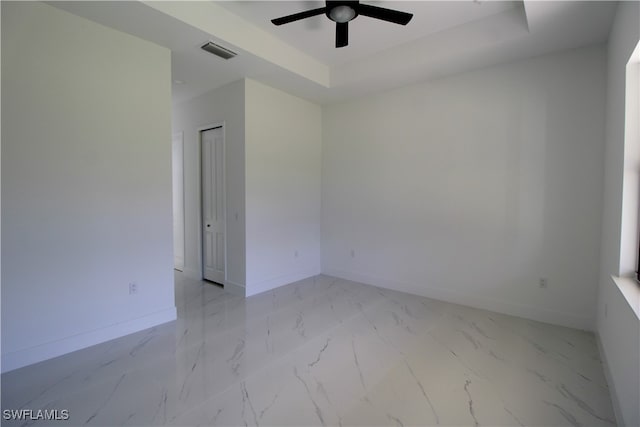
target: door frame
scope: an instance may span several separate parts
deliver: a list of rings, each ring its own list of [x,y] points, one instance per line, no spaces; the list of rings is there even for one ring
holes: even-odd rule
[[[223,172],[223,202],[224,206],[223,210],[224,214],[224,281],[223,286],[226,286],[228,278],[228,247],[227,200],[226,146],[226,124],[223,120],[222,122],[216,122],[203,126],[197,128],[198,152],[198,187],[199,185],[198,221],[199,233],[198,231],[199,253],[199,271],[200,279],[204,281],[204,265],[203,242],[203,226],[204,222],[203,217],[203,195],[204,187],[202,183],[203,179],[203,175],[202,132],[221,127],[223,140],[222,145],[223,160],[222,164]]]

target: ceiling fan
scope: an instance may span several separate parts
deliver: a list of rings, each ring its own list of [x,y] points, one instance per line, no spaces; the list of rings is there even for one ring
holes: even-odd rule
[[[326,0],[326,7],[313,9],[282,17],[274,19],[271,22],[277,26],[325,13],[328,18],[336,23],[336,48],[344,47],[348,45],[348,22],[354,19],[359,15],[367,16],[373,18],[402,25],[406,25],[412,18],[413,14],[371,5],[362,4],[358,1],[338,0]]]

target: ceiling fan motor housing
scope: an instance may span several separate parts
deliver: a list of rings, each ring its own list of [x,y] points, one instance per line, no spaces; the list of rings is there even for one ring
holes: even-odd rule
[[[359,1],[341,0],[330,0],[326,2],[326,8],[325,15],[331,20],[338,23],[343,23],[348,22],[354,19],[358,16],[358,9]]]

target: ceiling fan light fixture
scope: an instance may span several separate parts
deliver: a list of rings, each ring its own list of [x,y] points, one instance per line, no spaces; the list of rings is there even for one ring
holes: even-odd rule
[[[355,18],[356,12],[351,6],[345,5],[340,5],[332,8],[329,12],[329,16],[332,21],[339,23],[343,23],[348,22]]]

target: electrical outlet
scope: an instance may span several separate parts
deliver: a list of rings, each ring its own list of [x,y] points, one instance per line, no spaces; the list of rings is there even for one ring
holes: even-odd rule
[[[545,289],[543,288],[547,288],[548,284],[548,279],[544,278],[540,278],[539,281],[539,287]]]
[[[129,294],[132,295],[137,294],[138,290],[137,285],[135,282],[131,282],[130,284],[129,282]]]
[[[350,253],[352,258],[355,258],[355,250],[353,249],[351,249],[351,253]]]
[[[299,252],[300,251],[296,250],[294,252],[294,258],[298,258],[299,254]]]

